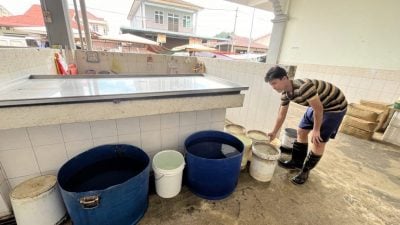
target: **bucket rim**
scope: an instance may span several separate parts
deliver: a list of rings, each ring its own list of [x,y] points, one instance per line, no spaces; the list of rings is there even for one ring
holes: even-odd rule
[[[284,131],[285,135],[286,135],[291,138],[297,138],[297,130],[293,128],[285,128]]]
[[[224,127],[225,130],[229,133],[235,135],[245,135],[246,133],[246,128],[244,126],[237,124],[232,123],[230,124],[226,124]],[[231,128],[235,128],[238,130],[231,130]]]
[[[265,142],[256,142],[252,144],[252,153],[258,157],[259,158],[269,160],[278,160],[281,154],[281,151],[275,146],[269,143]],[[259,145],[266,145],[270,147],[276,151],[276,154],[268,154],[261,152],[256,149],[256,145],[257,147]]]
[[[269,141],[268,135],[264,132],[259,130],[249,130],[246,132],[246,136],[254,141],[260,142],[262,141],[266,142],[264,141]],[[252,138],[250,135],[254,133],[254,134],[258,134],[266,137],[264,138],[266,139],[260,139]]]
[[[229,133],[217,130],[202,130],[204,131],[199,131],[192,134],[188,137],[186,139],[184,143],[184,147],[186,151],[185,153],[185,157],[187,157],[188,154],[191,157],[208,161],[213,161],[211,162],[220,161],[224,161],[228,159],[233,159],[238,157],[242,157],[243,153],[244,153],[245,147],[243,143],[234,135]],[[224,135],[233,137],[235,140],[236,141],[242,145],[243,145],[242,151],[240,151],[240,154],[238,154],[224,158],[220,158],[216,159],[201,157],[195,154],[194,154],[187,150],[187,146],[190,142],[193,137],[201,134],[207,134],[206,137],[210,137],[209,135],[211,134]],[[235,147],[231,144],[226,144],[233,147]]]
[[[152,161],[152,167],[154,171],[160,173],[164,175],[175,175],[175,174],[180,172],[183,171],[184,168],[186,164],[183,154],[181,152],[174,150],[162,150],[154,155]],[[182,161],[182,163],[176,168],[168,170],[159,168],[156,165],[155,160],[157,156],[158,158],[161,154],[165,154],[167,153],[172,153],[178,155],[179,155],[179,157]]]
[[[134,145],[128,144],[105,144],[103,145],[95,146],[73,157],[63,164],[58,171],[56,176],[57,178],[57,184],[60,189],[61,190],[66,193],[75,194],[79,194],[79,196],[84,196],[90,193],[90,194],[97,193],[101,193],[106,192],[110,190],[120,188],[126,185],[127,183],[132,182],[145,174],[148,174],[150,171],[150,158],[146,152],[141,148]],[[133,150],[140,154],[147,159],[147,164],[139,173],[123,182],[104,188],[100,189],[96,189],[85,191],[73,191],[65,189],[65,186],[60,182],[61,178],[61,174],[65,172],[67,165],[72,163],[73,159],[75,161],[84,156],[92,154],[97,151],[106,151],[102,148],[111,147],[127,147]]]

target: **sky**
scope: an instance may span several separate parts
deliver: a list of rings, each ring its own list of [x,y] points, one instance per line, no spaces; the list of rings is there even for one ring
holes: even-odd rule
[[[197,35],[211,37],[221,32],[233,32],[236,9],[238,9],[236,27],[235,33],[241,36],[250,37],[251,24],[253,8],[221,0],[184,0],[205,8],[199,12],[198,19]],[[86,0],[86,4],[87,10],[96,16],[104,18],[108,23],[110,30],[110,34],[118,33],[121,26],[129,26],[129,21],[126,19],[133,1],[134,0]],[[255,9],[253,28],[251,34],[251,38],[256,38],[271,32],[272,28],[271,20],[273,17],[273,13],[257,9]],[[33,4],[40,4],[40,0],[0,0],[0,5],[4,6],[8,10],[15,15],[23,14]],[[68,0],[69,7],[73,9],[73,0]],[[78,4],[80,0],[76,0]]]

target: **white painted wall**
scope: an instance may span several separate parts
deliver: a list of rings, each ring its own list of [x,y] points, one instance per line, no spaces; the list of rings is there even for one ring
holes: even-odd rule
[[[283,64],[311,64],[344,66],[364,68],[387,69],[392,69],[396,70],[400,69],[400,27],[399,23],[400,19],[400,1],[396,0],[321,0],[291,0],[289,8],[289,19],[285,33],[281,52],[279,62]]]

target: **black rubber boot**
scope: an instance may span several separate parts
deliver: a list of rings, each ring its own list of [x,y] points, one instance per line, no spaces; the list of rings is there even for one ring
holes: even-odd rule
[[[286,169],[291,169],[289,170],[298,169],[302,169],[304,161],[307,155],[308,144],[306,143],[300,143],[296,141],[293,145],[293,149],[292,156],[291,160],[284,161],[280,160],[278,161],[278,165]]]
[[[291,179],[292,183],[299,185],[303,184],[307,181],[310,171],[311,170],[315,167],[320,160],[322,156],[323,155],[315,155],[311,150],[306,159],[303,167],[301,171],[301,172]]]
[[[280,150],[282,153],[291,154],[292,154],[293,150],[293,148],[289,148],[281,146],[280,145]]]

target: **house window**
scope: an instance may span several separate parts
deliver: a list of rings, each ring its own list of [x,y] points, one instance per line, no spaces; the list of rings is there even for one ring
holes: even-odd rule
[[[177,14],[169,13],[168,14],[168,30],[171,31],[178,32],[179,28],[178,30],[179,24],[179,16]]]
[[[182,19],[183,23],[183,27],[188,28],[190,28],[192,26],[191,21],[191,16],[183,16],[183,21]]]
[[[159,11],[155,11],[155,23],[162,24],[163,24],[163,12]]]
[[[92,27],[92,28],[94,32],[98,32],[99,30],[99,28],[97,24],[93,24]]]

